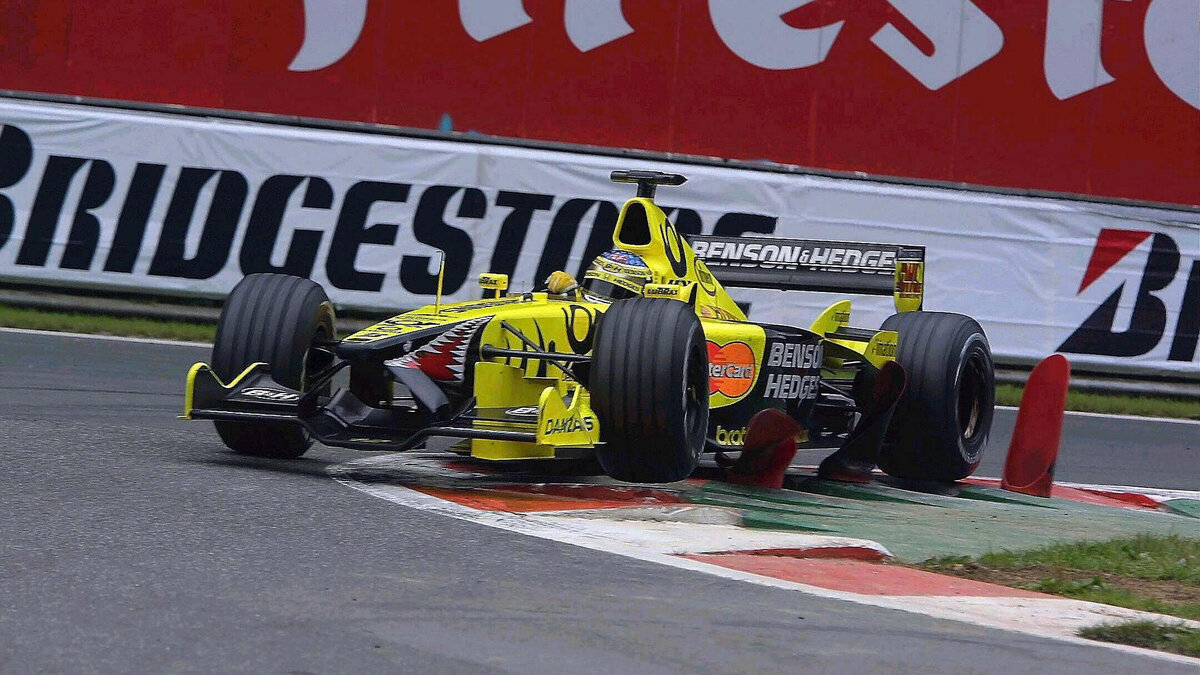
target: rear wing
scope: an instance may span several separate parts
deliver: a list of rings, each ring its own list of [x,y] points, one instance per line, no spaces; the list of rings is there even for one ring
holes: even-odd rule
[[[759,237],[731,237],[690,234],[688,238],[697,257],[704,262],[715,278],[725,286],[874,295],[894,295],[897,311],[913,311],[922,307],[925,248],[921,246]]]

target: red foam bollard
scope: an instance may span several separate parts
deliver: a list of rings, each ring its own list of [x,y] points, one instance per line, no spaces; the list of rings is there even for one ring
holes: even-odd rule
[[[1030,374],[1021,401],[1001,480],[1001,487],[1005,490],[1042,497],[1050,497],[1053,482],[1053,474],[1060,444],[1066,399],[1070,376],[1070,364],[1063,355],[1054,354],[1041,361]]]
[[[785,473],[797,451],[796,436],[803,431],[802,427],[789,416],[777,409],[765,409],[756,414],[749,423],[743,450],[740,457],[734,462],[724,461],[723,455],[718,455],[718,463],[724,467],[725,480],[736,484],[778,489],[782,488]]]

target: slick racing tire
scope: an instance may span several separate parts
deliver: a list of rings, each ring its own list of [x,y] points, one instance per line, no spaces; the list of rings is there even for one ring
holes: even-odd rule
[[[590,374],[591,405],[599,419],[603,443],[597,447],[596,456],[605,472],[617,480],[653,483],[678,481],[687,477],[696,467],[705,442],[709,416],[708,359],[701,323],[691,306],[674,300],[636,298],[613,303],[600,318],[595,337]]]
[[[225,382],[229,382],[251,364],[261,361],[269,364],[272,378],[282,386],[303,392],[306,388],[308,376],[332,364],[332,354],[312,349],[314,341],[336,339],[333,307],[320,285],[308,279],[278,274],[253,274],[245,277],[231,292],[220,315],[214,344],[212,362],[215,373]],[[238,453],[262,457],[291,459],[303,455],[312,444],[311,435],[299,424],[277,423],[215,421],[216,430],[226,446]]]
[[[974,320],[961,314],[915,311],[891,316],[882,325],[882,329],[897,331],[899,335],[897,359],[908,375],[907,387],[894,412],[878,463],[881,469],[892,476],[917,480],[955,481],[970,475],[980,463],[992,424],[995,400],[994,371],[990,347],[982,327]]]

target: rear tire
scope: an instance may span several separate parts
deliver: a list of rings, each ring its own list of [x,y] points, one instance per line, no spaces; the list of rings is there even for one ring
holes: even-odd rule
[[[596,456],[607,475],[622,481],[656,483],[683,480],[696,468],[707,432],[709,412],[708,363],[702,326],[693,309],[683,302],[659,299],[636,298],[613,303],[602,316],[596,331],[590,375],[591,404],[599,419],[603,444],[597,447]]]
[[[306,391],[307,376],[329,365],[332,359],[329,355],[311,349],[315,340],[336,340],[333,307],[319,284],[304,278],[275,274],[253,274],[245,277],[231,292],[220,315],[214,344],[212,362],[215,373],[227,383],[256,361],[269,363],[272,379],[281,385],[298,391]],[[216,430],[226,446],[238,453],[262,457],[291,459],[303,455],[312,444],[311,435],[299,424],[215,421]]]
[[[897,360],[909,374],[907,388],[896,408],[879,461],[879,467],[889,475],[916,480],[955,481],[970,475],[979,465],[991,429],[995,400],[994,370],[989,344],[983,330],[975,320],[960,314],[916,311],[892,315],[883,324],[881,329],[898,331],[899,337]]]

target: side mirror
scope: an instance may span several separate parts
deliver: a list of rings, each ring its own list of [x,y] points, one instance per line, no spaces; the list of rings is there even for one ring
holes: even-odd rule
[[[489,273],[481,273],[478,279],[479,286],[485,291],[489,290],[494,291],[493,298],[499,298],[504,296],[509,286],[509,278],[507,274]]]

